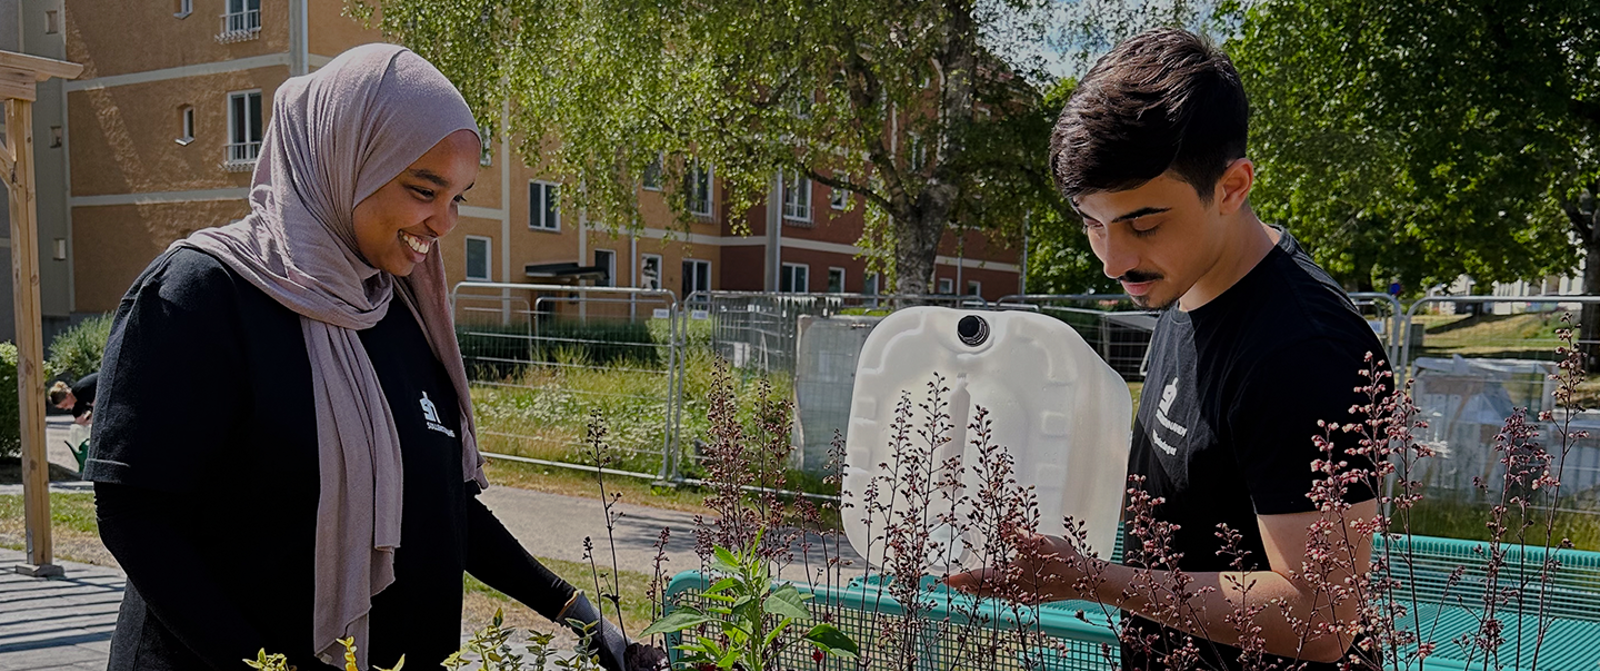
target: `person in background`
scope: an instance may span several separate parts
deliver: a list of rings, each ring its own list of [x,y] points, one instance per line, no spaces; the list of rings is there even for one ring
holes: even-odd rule
[[[76,424],[87,427],[92,421],[92,412],[95,400],[98,377],[98,370],[85,376],[70,386],[63,381],[57,381],[49,391],[49,403],[61,410],[70,411]]]
[[[129,580],[110,647],[109,669],[238,669],[264,649],[303,671],[343,667],[343,638],[355,639],[357,667],[435,668],[460,646],[464,574],[468,573],[552,620],[593,631],[593,651],[609,671],[622,671],[627,640],[588,599],[530,555],[478,498],[484,479],[463,360],[454,331],[439,241],[457,225],[459,207],[478,176],[481,145],[474,116],[456,88],[426,60],[402,47],[374,43],[349,50],[310,75],[290,78],[275,91],[245,219],[180,240],[147,267],[118,305],[102,368],[104,384],[85,478],[94,482],[100,534]],[[195,411],[195,389],[205,389],[204,411]]]

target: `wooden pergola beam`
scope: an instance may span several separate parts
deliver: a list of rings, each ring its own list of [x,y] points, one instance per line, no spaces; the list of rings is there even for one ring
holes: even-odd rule
[[[6,134],[4,151],[0,151],[0,173],[10,193],[10,220],[16,342],[18,353],[18,392],[21,440],[27,563],[16,566],[17,572],[38,577],[62,576],[62,567],[54,564],[48,484],[49,467],[45,443],[45,397],[39,267],[32,105],[36,97],[36,83],[54,77],[73,79],[82,73],[83,65],[8,51],[0,51],[0,98],[6,101]]]

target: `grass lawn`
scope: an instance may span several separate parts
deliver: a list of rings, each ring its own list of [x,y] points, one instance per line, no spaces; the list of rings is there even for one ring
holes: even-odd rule
[[[595,473],[557,467],[550,467],[491,458],[485,470],[491,484],[587,498],[601,498]],[[649,481],[631,477],[610,475],[604,480],[607,493],[622,493],[624,502],[692,513],[710,514],[710,510],[703,505],[705,493],[702,489],[690,486],[668,487],[653,487]]]
[[[52,538],[55,556],[61,559],[93,564],[115,566],[115,561],[99,539],[92,493],[73,493],[51,492]],[[22,495],[0,495],[0,546],[20,550],[25,548],[24,504]]]
[[[495,382],[475,384],[472,391],[480,432],[480,444],[484,451],[556,461],[591,464],[595,461],[584,440],[595,416],[603,421],[616,469],[655,474],[660,468],[659,454],[667,431],[668,379],[664,372],[630,364],[606,368],[593,366],[579,355],[570,355],[550,366],[531,366]],[[709,428],[707,400],[712,389],[715,367],[713,355],[703,350],[691,350],[683,381],[680,440],[685,445],[706,434]],[[787,395],[790,386],[787,376],[761,376],[733,372],[733,384],[742,420],[753,417],[759,390],[764,381]]]
[[[1449,356],[1453,354],[1481,357],[1556,359],[1555,349],[1561,345],[1555,334],[1556,330],[1563,327],[1560,313],[1526,313],[1528,314],[1467,316],[1455,315],[1416,315],[1413,323],[1425,327],[1425,338],[1420,352],[1414,351],[1413,356]]]
[[[1412,534],[1485,541],[1490,540],[1490,533],[1486,525],[1490,518],[1490,504],[1437,498],[1426,498],[1412,510],[1410,525]],[[1559,512],[1555,516],[1551,545],[1557,545],[1562,537],[1570,539],[1578,550],[1600,551],[1600,514]],[[1530,511],[1534,525],[1525,532],[1528,545],[1541,546],[1545,544],[1545,513],[1541,511]],[[1514,542],[1516,523],[1514,510],[1506,517],[1506,524],[1512,531],[1505,536],[1508,542]]]

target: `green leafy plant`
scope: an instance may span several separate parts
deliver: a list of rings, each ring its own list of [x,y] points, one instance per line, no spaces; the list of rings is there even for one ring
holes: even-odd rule
[[[20,452],[20,414],[17,395],[18,355],[16,346],[9,342],[0,342],[0,390],[10,390],[0,396],[0,458],[16,457]]]
[[[89,318],[61,333],[50,345],[46,370],[48,375],[69,378],[74,381],[100,368],[113,321],[112,315],[106,314]]]
[[[490,624],[474,632],[461,648],[443,661],[441,666],[452,671],[474,668],[478,671],[545,671],[552,668],[558,671],[603,671],[597,654],[561,655],[552,633],[529,631],[524,649],[526,654],[516,653],[511,642],[516,633],[515,629],[504,626],[503,611],[497,610]],[[591,650],[592,627],[583,625],[577,646],[577,650]]]
[[[784,636],[791,628],[811,622],[812,614],[808,602],[815,595],[801,592],[795,585],[786,583],[774,585],[768,558],[760,551],[762,535],[759,531],[749,547],[736,550],[716,546],[708,571],[718,579],[699,595],[709,603],[704,609],[683,605],[653,623],[642,635],[682,633],[686,642],[677,647],[686,654],[678,662],[693,668],[711,664],[721,669],[741,667],[746,671],[768,669],[786,646],[799,642],[810,644],[823,654],[849,659],[855,659],[859,652],[857,643],[832,624],[816,623],[797,639]],[[691,629],[709,629],[718,636],[684,634]]]
[[[280,654],[269,654],[262,648],[255,660],[247,659],[243,660],[246,665],[258,671],[295,671],[295,667],[288,664],[286,655]],[[356,658],[356,647],[353,637],[336,640],[344,647],[345,671],[359,671]],[[372,671],[402,671],[405,663],[405,658],[403,654],[393,667],[385,668],[374,665]]]

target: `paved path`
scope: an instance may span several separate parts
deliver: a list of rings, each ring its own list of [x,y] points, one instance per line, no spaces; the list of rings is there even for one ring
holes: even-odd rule
[[[0,671],[68,671],[104,670],[107,665],[110,639],[123,593],[124,576],[116,569],[61,561],[67,573],[66,578],[45,580],[26,577],[14,572],[13,565],[24,562],[24,553],[0,548]]]

